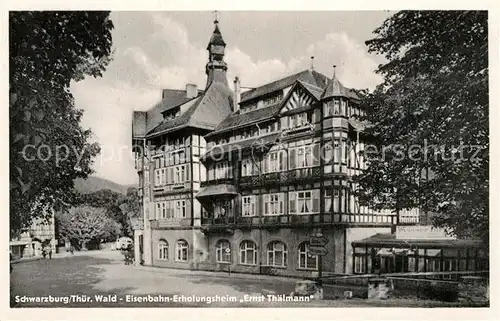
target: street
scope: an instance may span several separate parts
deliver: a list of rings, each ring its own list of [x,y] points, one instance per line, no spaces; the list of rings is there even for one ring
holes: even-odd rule
[[[439,302],[389,300],[385,301],[351,300],[295,302],[269,301],[267,295],[289,295],[294,289],[296,279],[255,275],[216,273],[211,272],[165,269],[149,267],[137,267],[123,264],[123,255],[115,251],[94,251],[83,253],[78,253],[73,256],[56,256],[50,260],[36,260],[14,264],[11,276],[11,307],[308,307],[407,306],[447,306]],[[171,302],[164,302],[168,297]],[[211,298],[213,302],[205,302]],[[176,295],[177,301],[172,301]],[[160,303],[158,298],[164,298]]]

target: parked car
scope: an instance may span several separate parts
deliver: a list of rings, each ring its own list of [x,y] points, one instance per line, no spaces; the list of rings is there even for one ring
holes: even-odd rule
[[[120,237],[116,242],[116,250],[126,250],[129,246],[129,245],[133,244],[133,240],[131,238],[127,237]]]

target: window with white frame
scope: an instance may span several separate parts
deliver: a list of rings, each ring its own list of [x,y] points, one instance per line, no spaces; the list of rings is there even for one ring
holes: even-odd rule
[[[254,216],[256,215],[255,204],[255,196],[253,195],[249,196],[243,196],[242,199],[242,216],[245,217]]]
[[[329,103],[324,103],[323,108],[323,115],[324,117],[328,117],[333,115],[333,107],[331,102],[327,102]]]
[[[228,162],[220,162],[216,164],[215,171],[215,178],[218,179],[230,178],[232,177],[231,166],[228,165]]]
[[[307,191],[289,192],[289,214],[310,214],[319,212],[319,190],[309,190]]]
[[[230,263],[231,261],[231,247],[229,241],[225,240],[219,240],[216,245],[216,259],[217,263]]]
[[[283,161],[284,154],[283,156],[284,151],[272,151],[274,152],[269,152],[266,156],[267,165],[266,168],[266,172],[269,173],[279,172],[283,170],[284,170],[283,165]]]
[[[183,262],[187,262],[188,260],[188,243],[184,240],[178,240],[176,246],[176,261]]]
[[[252,160],[247,158],[242,160],[242,175],[243,177],[256,175],[255,174],[254,167],[254,164]]]
[[[168,243],[164,240],[160,240],[160,241],[158,244],[158,259],[161,260],[168,260]]]
[[[309,250],[309,242],[304,242],[299,245],[298,251],[299,259],[299,268],[302,269],[308,269],[317,270],[318,268],[318,258],[316,255],[312,255]]]
[[[177,183],[181,183],[186,181],[186,165],[178,165],[180,166],[175,166],[175,171],[174,182]]]
[[[263,195],[264,199],[264,215],[280,215],[284,214],[284,194],[282,193],[276,193],[274,194],[267,194]]]
[[[299,214],[304,214],[313,212],[312,211],[312,195],[311,191],[306,191],[302,192],[298,192],[297,195],[297,209]]]
[[[285,244],[281,242],[277,241],[276,241],[269,243],[267,247],[267,265],[269,266],[282,267],[286,267],[287,263],[287,249]]]
[[[175,201],[176,205],[175,212],[175,217],[178,218],[186,218],[187,215],[186,210],[186,200],[179,200]]]
[[[240,264],[252,265],[256,265],[257,263],[257,247],[255,243],[251,241],[242,241],[240,245]]]

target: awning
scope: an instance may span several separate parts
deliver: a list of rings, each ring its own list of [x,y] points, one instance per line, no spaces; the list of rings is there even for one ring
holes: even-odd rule
[[[238,193],[236,189],[233,185],[225,184],[220,184],[218,185],[208,186],[202,189],[198,192],[196,196],[197,198],[214,196],[219,195],[237,195]]]

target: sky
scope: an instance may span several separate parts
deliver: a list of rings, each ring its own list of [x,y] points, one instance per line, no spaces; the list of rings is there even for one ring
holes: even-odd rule
[[[195,12],[127,12],[111,12],[111,18],[114,24],[113,37],[113,59],[101,78],[89,78],[71,85],[77,108],[85,110],[81,126],[92,129],[93,139],[101,144],[101,153],[95,160],[93,167],[95,175],[122,184],[135,184],[138,180],[131,150],[131,127],[133,110],[147,110],[160,100],[162,88],[183,89],[187,83],[193,83],[203,89],[206,82],[205,65],[208,59],[207,45],[214,28],[214,13],[209,11]],[[368,53],[365,41],[374,37],[373,31],[393,13],[385,11],[313,12],[237,12],[218,12],[219,27],[227,45],[225,59],[228,65],[228,84],[238,75],[242,87],[255,87],[309,68],[311,64],[310,56],[314,56],[314,69],[331,78],[333,71],[333,65],[337,65],[336,75],[346,87],[373,89],[381,80],[380,76],[374,73],[378,65],[384,62],[382,57]]]

